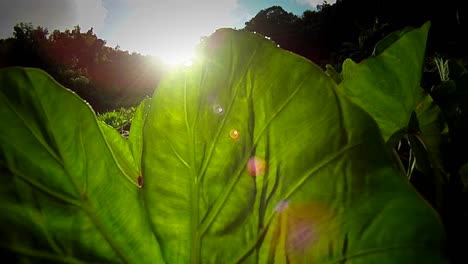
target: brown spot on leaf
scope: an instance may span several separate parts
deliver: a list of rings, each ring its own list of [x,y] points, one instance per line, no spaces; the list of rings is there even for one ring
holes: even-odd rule
[[[138,176],[138,187],[141,188],[143,187],[144,182],[143,181],[143,177],[142,176]]]

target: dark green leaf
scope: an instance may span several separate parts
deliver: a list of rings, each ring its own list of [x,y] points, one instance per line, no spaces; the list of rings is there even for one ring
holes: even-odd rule
[[[395,43],[397,41],[403,36],[407,33],[414,29],[410,27],[407,27],[402,30],[398,31],[395,31],[391,33],[377,43],[374,49],[373,53],[374,57],[380,54],[385,50]]]
[[[427,151],[429,160],[431,164],[430,167],[434,168],[443,169],[441,149],[441,143],[443,134],[446,129],[447,124],[446,124],[441,111],[437,104],[433,101],[431,96],[427,94],[421,102],[419,102],[416,108],[416,113],[419,124],[419,129],[417,133],[418,140],[423,143],[424,147]]]
[[[447,174],[444,169],[441,148],[443,134],[447,132],[447,125],[444,120],[443,115],[438,105],[432,100],[431,96],[427,94],[421,102],[416,107],[416,114],[418,122],[418,126],[415,130],[410,128],[410,133],[409,137],[412,150],[414,151],[418,167],[425,175],[427,177],[426,182],[432,181],[435,187],[435,201],[436,207],[441,213],[443,204],[445,184],[447,180]]]
[[[402,128],[407,127],[412,112],[422,97],[423,91],[419,86],[422,70],[423,61],[425,50],[425,44],[430,24],[426,23],[421,28],[412,30],[405,33],[389,47],[377,56],[369,58],[358,64],[349,59],[344,62],[342,74],[343,78],[340,91],[346,96],[369,113],[377,122],[385,141],[386,141],[396,132]]]
[[[336,84],[340,84],[342,81],[342,76],[329,64],[327,64],[326,67],[326,74],[330,76],[336,83]]]

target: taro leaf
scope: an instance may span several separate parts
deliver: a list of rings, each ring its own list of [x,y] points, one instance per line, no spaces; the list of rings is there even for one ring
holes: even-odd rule
[[[433,182],[434,187],[435,201],[434,201],[436,209],[440,212],[442,211],[445,184],[447,180],[447,174],[444,170],[441,149],[442,138],[447,129],[447,125],[444,120],[443,115],[438,105],[434,102],[429,94],[426,94],[422,100],[418,104],[411,118],[408,130],[408,137],[411,148],[415,155],[417,168],[423,172],[426,178],[427,176],[426,182]],[[412,120],[416,120],[417,126],[412,126]]]
[[[412,27],[407,27],[402,30],[398,31],[395,31],[389,34],[377,43],[374,49],[373,53],[374,57],[380,54],[394,43],[399,40],[402,36],[413,29]]]
[[[441,145],[443,133],[447,130],[447,125],[444,120],[443,115],[440,109],[429,94],[425,94],[423,99],[418,104],[411,117],[408,127],[405,131],[410,143],[412,149],[415,153],[417,166],[420,170],[426,174],[430,174],[436,169],[443,172],[443,165],[441,149]]]
[[[210,263],[338,263],[350,261],[357,263],[446,263],[443,229],[435,213],[393,169],[376,124],[368,114],[337,92],[337,86],[319,67],[300,57],[279,49],[270,42],[250,33],[225,29],[218,31],[202,44],[200,57],[193,65],[167,76],[156,91],[143,127],[142,169],[145,185],[140,189],[113,153],[114,149],[96,121],[94,114],[77,96],[62,88],[39,70],[11,68],[0,71],[0,116],[5,126],[0,127],[0,217],[1,251],[11,253],[20,260],[42,262]]]
[[[333,263],[349,261],[360,263],[380,263],[445,262],[442,248],[443,238],[440,224],[432,209],[426,206],[405,180],[401,179],[393,168],[387,155],[378,129],[370,117],[354,104],[337,94],[336,84],[315,65],[300,57],[283,51],[258,36],[225,29],[216,32],[201,48],[202,57],[190,67],[183,69],[164,80],[156,91],[144,130],[143,166],[145,185],[142,190],[151,220],[154,234],[159,239],[165,260],[169,263]]]
[[[404,34],[388,48],[383,51],[377,56],[367,59],[358,64],[348,58],[343,64],[341,90],[347,97],[367,111],[376,121],[381,131],[385,141],[401,128],[407,127],[411,114],[422,97],[423,90],[419,86],[422,73],[422,68],[425,51],[425,44],[430,24],[428,21],[420,28],[409,31]]]
[[[147,98],[141,102],[134,115],[131,126],[131,132],[128,140],[126,139],[114,128],[101,121],[100,122],[101,130],[106,138],[113,155],[123,169],[132,181],[138,181],[140,186],[141,182],[137,179],[142,175],[141,168],[141,159],[143,140],[142,134],[143,132],[143,127],[150,105],[151,99]]]
[[[111,151],[112,155],[116,160],[119,165],[121,166],[123,171],[126,172],[126,176],[132,181],[137,181],[138,177],[140,174],[140,169],[137,164],[131,150],[130,145],[128,140],[126,139],[114,128],[102,121],[98,121],[102,132]]]
[[[42,71],[34,69],[7,68],[0,70],[0,116],[2,125],[0,129],[0,234],[2,251],[12,252],[16,259],[6,262],[61,263],[93,263],[98,262],[161,263],[158,242],[152,234],[136,181],[119,161],[112,142],[99,124],[93,111],[79,97],[62,87]]]
[[[342,78],[341,74],[336,71],[331,64],[327,64],[325,73],[331,77],[336,83],[336,84],[340,84],[342,82]]]
[[[424,147],[428,153],[428,158],[431,164],[431,168],[443,169],[443,165],[441,149],[442,136],[447,126],[443,117],[443,115],[438,105],[433,100],[429,94],[426,94],[421,102],[416,106],[416,113],[419,125],[419,131],[415,136],[423,143]]]
[[[420,126],[419,121],[417,117],[416,111],[413,111],[411,115],[409,123],[408,128],[404,129],[405,133],[404,138],[408,140],[409,146],[411,147],[410,154],[416,158],[414,160],[417,168],[425,174],[431,174],[432,172],[431,166],[428,155],[428,152],[421,138],[420,131]],[[411,180],[413,168],[410,168],[411,164],[408,164],[407,177]],[[414,162],[410,157],[409,162]]]
[[[151,98],[145,98],[140,104],[136,110],[133,118],[130,130],[130,134],[128,140],[132,154],[138,168],[139,175],[142,175],[141,168],[141,160],[143,145],[143,127],[150,108],[151,102]]]

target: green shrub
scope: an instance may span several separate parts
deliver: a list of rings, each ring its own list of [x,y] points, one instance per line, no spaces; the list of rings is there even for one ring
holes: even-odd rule
[[[104,122],[110,126],[114,128],[124,137],[128,137],[129,129],[136,109],[135,107],[125,108],[121,107],[120,109],[114,110],[96,115],[99,120]]]

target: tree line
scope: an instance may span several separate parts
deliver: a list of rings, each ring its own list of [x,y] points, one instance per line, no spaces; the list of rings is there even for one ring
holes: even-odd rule
[[[163,64],[152,57],[121,50],[118,46],[114,48],[106,46],[106,41],[97,37],[92,28],[83,33],[80,27],[76,26],[71,30],[60,31],[56,30],[50,34],[47,29],[40,26],[35,27],[30,23],[20,23],[13,28],[13,37],[0,40],[0,67],[13,66],[31,67],[40,68],[52,75],[58,82],[74,91],[81,97],[90,103],[97,112],[104,112],[116,108],[133,106],[137,104],[147,95],[151,95],[163,73]]]
[[[373,50],[376,43],[391,32],[408,27],[418,27],[427,21],[431,21],[427,52],[430,57],[437,53],[443,57],[457,58],[466,58],[468,54],[468,42],[465,37],[468,32],[467,9],[457,0],[447,0],[442,3],[422,0],[413,0],[409,6],[406,0],[337,0],[335,4],[330,4],[325,1],[314,11],[309,10],[298,16],[284,10],[279,6],[274,6],[261,11],[249,21],[245,23],[245,30],[262,34],[269,37],[283,48],[306,57],[323,67],[327,64],[333,65],[339,71],[345,58],[350,58],[358,62],[372,55]]]

